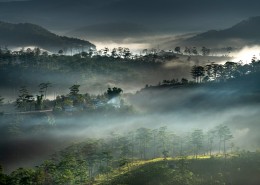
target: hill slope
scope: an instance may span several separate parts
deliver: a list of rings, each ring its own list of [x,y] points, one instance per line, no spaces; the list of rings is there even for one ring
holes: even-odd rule
[[[47,50],[56,52],[57,50],[64,49],[71,49],[82,48],[87,49],[91,47],[95,49],[95,45],[87,41],[82,40],[78,39],[60,36],[57,35],[37,25],[32,24],[28,23],[12,24],[10,23],[0,22],[0,45],[2,46],[15,47],[25,47],[30,46],[39,47]]]
[[[193,37],[187,39],[179,43],[181,45],[205,46],[211,47],[213,46],[217,46],[221,47],[226,46],[233,46],[240,47],[245,45],[249,45],[260,44],[260,16],[256,16],[258,17],[252,17],[237,24],[227,29],[221,30],[211,30],[204,33],[199,34]]]
[[[254,161],[259,159],[259,153],[250,153],[246,156],[228,158],[226,161],[223,157],[217,158],[202,158],[197,160],[195,159],[171,159],[166,161],[157,159],[149,161],[143,164],[138,165],[134,167],[127,172],[119,172],[118,175],[114,174],[114,176],[109,175],[101,180],[98,179],[95,184],[98,185],[113,185],[117,184],[132,185],[173,185],[189,185],[228,184],[232,181],[232,184],[241,185],[246,184],[251,185],[255,185],[259,184],[258,171],[258,165]]]

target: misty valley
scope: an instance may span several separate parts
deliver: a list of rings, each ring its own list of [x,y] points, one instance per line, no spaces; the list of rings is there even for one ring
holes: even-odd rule
[[[0,0],[0,185],[260,185],[260,29],[259,0],[220,0],[216,1],[200,0],[159,0]]]
[[[111,52],[108,48],[98,51],[92,49],[71,55],[64,54],[62,50],[55,54],[51,54],[38,48],[15,51],[6,48],[0,50],[1,79],[0,116],[1,129],[0,160],[1,167],[0,184],[20,185],[35,184],[43,185],[50,184],[109,184],[113,185],[126,184],[180,184],[184,185],[211,184],[250,184],[255,185],[259,184],[260,161],[259,142],[260,62],[254,55],[249,63],[233,62],[230,56],[212,56],[209,48],[203,47],[199,48],[177,47],[172,51],[143,50],[141,55],[134,54],[127,48],[114,48]]]

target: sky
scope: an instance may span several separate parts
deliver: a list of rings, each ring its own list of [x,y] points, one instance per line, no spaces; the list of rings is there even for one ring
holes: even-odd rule
[[[100,24],[114,22],[127,22],[141,24],[153,30],[163,32],[198,31],[202,31],[214,28],[224,28],[233,24],[241,20],[249,17],[258,15],[258,9],[260,2],[256,0],[252,0],[248,1],[244,0],[220,0],[216,1],[200,0],[195,1],[193,0],[162,0],[158,1],[138,0],[100,0],[96,1],[86,0],[31,0],[19,2],[14,2],[11,0],[0,0],[0,2],[6,2],[0,4],[0,20],[7,20],[17,22],[33,22],[58,31],[67,31],[94,24]],[[12,2],[14,3],[5,3],[7,2]]]
[[[153,41],[149,38],[149,42],[157,42],[155,39],[171,35],[178,35],[186,33],[198,33],[213,29],[223,29],[228,28],[241,21],[254,16],[259,16],[260,0],[220,0],[216,1],[202,0],[159,0],[94,0],[25,0],[21,1],[5,0],[0,0],[0,21],[5,21],[14,23],[27,22],[37,24],[58,34],[82,38],[98,44],[102,41],[112,46],[117,46],[116,43],[132,43],[134,47],[143,47],[146,43],[145,41],[141,42],[140,40],[148,37],[152,37]]]

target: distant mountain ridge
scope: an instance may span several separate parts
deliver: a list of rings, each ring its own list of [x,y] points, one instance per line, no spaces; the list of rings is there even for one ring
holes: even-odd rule
[[[212,47],[213,46],[221,46],[225,45],[232,46],[238,46],[251,45],[260,44],[260,16],[256,16],[258,17],[252,17],[246,20],[244,20],[233,26],[227,29],[221,30],[211,30],[197,35],[180,42],[179,44],[182,45],[204,46]]]
[[[102,23],[85,26],[71,31],[66,35],[81,38],[91,38],[94,40],[121,40],[127,38],[133,38],[143,36],[150,36],[154,34],[154,32],[150,29],[141,24],[139,24],[128,22],[111,22],[107,23]]]
[[[87,41],[74,38],[71,38],[63,36],[59,36],[38,25],[27,23],[21,23],[15,24],[3,22],[0,22],[0,46],[7,46],[8,48],[33,46],[42,48],[49,51],[56,52],[61,49],[65,50],[68,49],[76,49],[78,48],[86,50],[90,48],[95,48],[95,45]]]

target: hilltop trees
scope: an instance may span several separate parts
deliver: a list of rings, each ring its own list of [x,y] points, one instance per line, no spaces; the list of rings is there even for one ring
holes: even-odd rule
[[[203,46],[201,50],[203,56],[208,56],[210,53],[210,49]]]
[[[36,101],[35,106],[35,110],[42,110],[43,106],[43,96],[45,95],[36,95]]]
[[[193,47],[191,51],[193,53],[191,54],[198,55],[198,52],[196,47]]]
[[[185,54],[190,55],[192,52],[190,48],[189,47],[185,47],[184,52]]]
[[[43,108],[43,103],[45,98],[46,101],[47,95],[47,91],[50,86],[51,88],[51,83],[49,82],[45,83],[38,84],[40,85],[38,86],[40,89],[39,91],[40,95],[36,95],[35,110],[42,110]],[[42,98],[45,97],[44,99]]]
[[[31,110],[32,106],[33,102],[34,104],[34,99],[33,95],[31,95],[25,86],[22,86],[19,91],[19,96],[16,100],[16,107],[20,110],[27,111],[29,106],[29,110]]]
[[[19,95],[16,101],[16,107],[21,111],[29,111],[34,110],[38,111],[48,108],[53,108],[54,112],[62,112],[60,111],[71,112],[88,111],[92,110],[97,109],[104,111],[108,111],[118,109],[122,107],[123,112],[126,113],[132,110],[129,105],[124,105],[123,100],[119,97],[123,91],[122,89],[117,87],[109,88],[104,94],[98,95],[89,95],[88,93],[82,94],[79,91],[80,85],[73,84],[69,89],[69,93],[66,95],[61,95],[57,96],[55,100],[43,100],[43,98],[49,83],[45,87],[45,83],[41,83],[39,87],[40,87],[40,95],[35,95],[30,94],[28,89],[24,86],[21,87],[19,91]]]
[[[239,63],[228,61],[223,65],[221,64],[216,64],[214,63],[208,64],[204,66],[200,66],[194,65],[191,70],[191,75],[194,80],[198,83],[203,81],[204,82],[211,82],[209,81],[218,82],[224,82],[230,79],[232,79],[247,75],[247,74],[254,73],[260,71],[260,67],[259,68],[256,66],[260,66],[260,62],[260,61],[256,61],[256,59],[254,59],[252,63],[243,65]]]
[[[75,112],[86,110],[85,111],[102,108],[105,108],[102,110],[113,110],[112,107],[117,108],[123,107],[126,112],[130,111],[130,106],[124,105],[122,100],[120,96],[123,91],[122,89],[117,87],[109,88],[104,94],[98,95],[81,94],[79,91],[80,85],[75,84],[69,87],[70,92],[66,95],[61,95],[57,96],[55,100],[43,100],[43,98],[46,94],[47,89],[50,85],[50,83],[42,83],[39,85],[40,89],[40,95],[32,95],[27,88],[28,87],[22,86],[19,90],[19,94],[16,100],[15,106],[21,111],[30,111],[35,110],[39,111],[48,108],[52,108],[56,112],[64,111]],[[3,101],[3,97],[2,99],[0,95],[0,105]]]
[[[205,70],[203,66],[195,66],[197,65],[193,66],[191,70],[191,74],[193,78],[197,83],[201,83],[202,81],[202,77],[205,76]]]
[[[69,94],[70,96],[74,96],[78,95],[79,91],[79,89],[80,85],[73,85],[69,88],[70,90]]]
[[[32,110],[32,107],[35,107],[35,110],[42,110],[43,108],[43,97],[45,96],[46,99],[47,90],[50,85],[50,83],[42,83],[39,85],[40,91],[39,89],[40,95],[36,95],[36,101],[34,95],[30,94],[26,86],[22,86],[19,90],[19,94],[17,99],[16,100],[16,107],[21,111],[25,111]]]
[[[177,53],[181,53],[181,47],[177,46],[178,47],[175,47],[174,51]]]
[[[42,95],[43,93],[46,100],[47,92],[48,88],[51,87],[51,83],[49,82],[45,83],[42,83],[39,85],[40,91],[39,91]]]
[[[110,88],[109,87],[106,93],[107,98],[110,99],[111,99],[120,95],[123,91],[121,88],[113,87],[112,89]]]
[[[175,55],[172,53],[162,52],[153,54],[149,49],[144,51],[146,55],[141,55],[134,57],[129,49],[121,47],[110,50],[108,48],[104,48],[99,56],[96,51],[81,52],[72,56],[65,55],[49,54],[48,53],[30,49],[28,50],[22,49],[18,52],[13,52],[9,50],[2,49],[0,53],[1,66],[0,70],[2,79],[2,83],[8,83],[10,74],[15,74],[10,81],[13,85],[17,85],[22,82],[21,79],[29,74],[43,76],[48,78],[47,81],[58,73],[64,75],[64,80],[68,80],[72,85],[75,81],[81,83],[87,80],[92,80],[96,76],[110,75],[113,80],[115,79],[116,82],[130,80],[137,81],[142,79],[146,81],[149,80],[149,75],[153,75],[156,70],[153,69],[160,69],[164,64],[162,63],[169,60]],[[225,65],[213,63],[204,66],[204,76],[199,76],[197,68],[192,68],[192,76],[196,82],[220,82],[235,78],[259,71],[259,60],[254,56],[250,64],[242,65],[242,63],[235,63],[229,60]],[[195,55],[194,53],[195,49],[204,55],[208,55],[209,48],[203,47],[200,49],[191,47],[183,48],[183,52],[188,55]],[[44,100],[46,100],[51,85],[47,82],[40,85],[44,96]],[[177,54],[180,50],[178,45],[175,49]],[[53,78],[52,83],[57,83],[58,79]],[[77,75],[72,75],[74,71],[77,71]],[[169,57],[166,55],[170,54]]]

